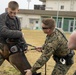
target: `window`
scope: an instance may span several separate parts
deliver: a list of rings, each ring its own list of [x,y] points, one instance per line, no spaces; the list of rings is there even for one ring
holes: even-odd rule
[[[58,19],[57,26],[58,28],[62,28],[62,19]]]
[[[74,28],[76,31],[76,19],[75,22],[75,28]]]
[[[29,20],[30,24],[33,24],[35,22],[33,21],[35,20],[31,19]]]
[[[36,21],[36,24],[38,24],[38,21]]]
[[[45,5],[34,5],[34,9],[37,10],[45,10]]]
[[[64,9],[64,5],[61,5],[61,9]]]
[[[22,17],[19,17],[20,22],[22,22]]]
[[[73,20],[69,20],[69,31],[72,32],[73,32],[74,25],[74,21]]]

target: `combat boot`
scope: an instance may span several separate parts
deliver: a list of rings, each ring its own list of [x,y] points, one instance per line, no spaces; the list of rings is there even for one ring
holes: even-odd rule
[[[34,73],[31,75],[41,75],[41,73]],[[20,75],[22,75],[21,72]]]
[[[34,73],[31,75],[41,75],[41,73]]]

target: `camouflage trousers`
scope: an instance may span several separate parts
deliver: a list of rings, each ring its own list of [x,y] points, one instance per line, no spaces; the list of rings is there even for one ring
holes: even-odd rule
[[[9,51],[7,50],[9,50],[6,44],[4,44],[0,43],[0,66],[1,66],[5,59],[8,58],[9,54]]]
[[[66,73],[67,73],[69,69],[72,65],[67,66],[66,64],[63,64],[59,62],[58,64],[57,62],[53,70],[51,75],[66,75]]]

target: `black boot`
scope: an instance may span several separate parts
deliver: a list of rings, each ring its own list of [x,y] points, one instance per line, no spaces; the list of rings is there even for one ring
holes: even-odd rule
[[[31,75],[41,75],[41,73],[34,73]]]

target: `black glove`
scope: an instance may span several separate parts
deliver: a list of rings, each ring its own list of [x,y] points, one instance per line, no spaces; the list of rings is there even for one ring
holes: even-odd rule
[[[18,45],[21,49],[25,51],[25,49],[26,51],[28,47],[26,43],[22,42],[18,43]]]

